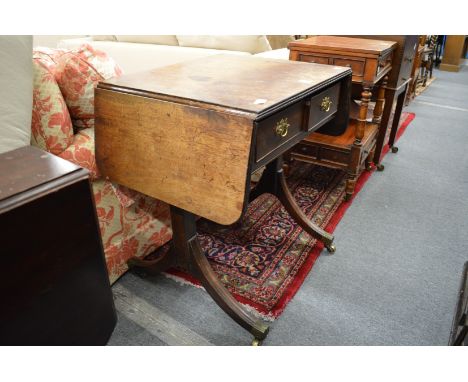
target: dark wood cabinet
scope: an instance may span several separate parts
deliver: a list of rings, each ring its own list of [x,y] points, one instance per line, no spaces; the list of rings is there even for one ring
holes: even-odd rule
[[[105,344],[110,336],[116,323],[116,316],[106,268],[92,193],[87,171],[67,161],[33,147],[26,147],[0,155],[0,222],[1,242],[0,251],[2,264],[0,279],[2,310],[0,318],[0,345],[94,345]]]

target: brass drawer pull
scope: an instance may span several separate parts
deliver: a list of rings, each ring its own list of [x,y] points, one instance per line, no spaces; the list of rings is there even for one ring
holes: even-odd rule
[[[287,118],[283,118],[278,122],[277,122],[275,130],[277,136],[284,137],[288,134],[288,129],[290,125]]]
[[[320,109],[325,112],[331,111],[330,110],[331,106],[333,102],[329,99],[331,98],[327,96],[323,98],[321,102]]]

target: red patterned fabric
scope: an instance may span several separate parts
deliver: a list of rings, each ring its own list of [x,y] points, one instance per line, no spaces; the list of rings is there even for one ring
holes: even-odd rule
[[[58,154],[62,152],[70,145],[73,140],[73,128],[69,113],[62,95],[53,75],[43,63],[41,60],[33,59],[33,66],[34,75],[33,84],[33,104],[31,128],[31,144],[54,154]]]
[[[115,282],[127,269],[126,261],[132,257],[144,257],[171,239],[170,215],[168,206],[161,201],[145,196],[127,188],[100,178],[95,158],[94,123],[94,88],[98,81],[122,73],[116,64],[102,52],[96,51],[89,46],[79,48],[76,52],[47,50],[34,51],[34,67],[35,73],[32,130],[32,144],[61,157],[89,170],[109,276],[111,283]],[[77,134],[73,134],[72,120],[80,129]]]
[[[62,54],[58,60],[55,72],[55,76],[68,107],[74,126],[79,129],[82,128],[94,127],[94,89],[98,82],[122,74],[120,67],[109,57],[103,52],[96,50],[87,43],[76,50]]]
[[[132,257],[143,257],[149,254],[170,240],[172,236],[170,225],[170,213],[168,205],[158,200],[134,192],[135,202],[129,205],[122,205],[114,190],[114,185],[108,181],[100,179],[92,183],[97,213],[109,276],[111,283],[117,280],[128,268],[126,262]]]
[[[60,157],[89,170],[91,180],[99,179],[99,172],[96,163],[95,157],[94,128],[88,128],[80,131],[74,136],[73,141],[67,149],[58,155]]]
[[[57,63],[60,58],[63,54],[68,52],[67,50],[61,49],[40,48],[36,48],[33,52],[33,59],[34,59],[40,62],[55,76],[55,72]]]

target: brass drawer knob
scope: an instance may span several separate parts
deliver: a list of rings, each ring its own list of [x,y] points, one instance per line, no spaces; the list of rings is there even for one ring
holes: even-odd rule
[[[330,97],[327,96],[323,98],[321,102],[320,109],[325,112],[331,111],[330,110],[331,106],[333,102],[331,101]]]
[[[278,122],[277,122],[275,130],[277,136],[284,137],[287,135],[288,131],[288,129],[290,125],[287,118],[283,118]]]

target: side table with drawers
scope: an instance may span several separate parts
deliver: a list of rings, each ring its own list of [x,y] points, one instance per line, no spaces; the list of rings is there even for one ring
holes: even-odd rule
[[[351,67],[353,87],[358,87],[362,91],[360,101],[359,110],[357,118],[351,119],[345,131],[333,131],[321,129],[311,134],[292,150],[290,154],[290,159],[318,164],[324,166],[346,170],[348,175],[346,186],[346,199],[350,199],[354,192],[355,185],[358,177],[364,168],[371,169],[371,161],[375,161],[378,170],[383,170],[383,165],[373,159],[378,137],[385,133],[385,129],[381,127],[381,122],[385,97],[385,89],[392,66],[393,52],[396,46],[395,42],[344,37],[330,36],[315,36],[310,38],[289,43],[290,56],[289,60]],[[368,106],[374,88],[377,88],[377,99],[372,118],[372,122],[367,122]]]
[[[412,71],[413,65],[416,59],[416,53],[418,46],[419,35],[363,35],[353,37],[397,42],[397,46],[393,54],[392,69],[389,74],[385,92],[385,103],[381,123],[386,133],[391,126],[387,142],[385,134],[379,135],[374,156],[374,161],[380,163],[383,148],[387,143],[394,154],[399,150],[394,145],[396,136],[405,99],[410,89],[413,78]]]

